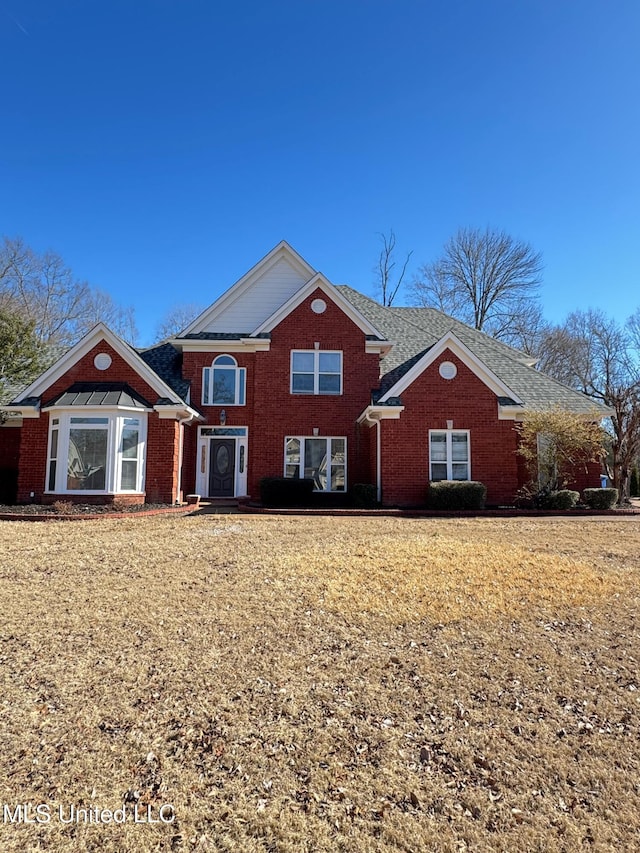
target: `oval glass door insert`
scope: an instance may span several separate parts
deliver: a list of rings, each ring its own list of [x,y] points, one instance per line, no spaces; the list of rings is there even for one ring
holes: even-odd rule
[[[229,464],[230,462],[228,449],[224,444],[217,449],[216,456],[216,469],[218,473],[223,474],[227,473],[229,469]]]

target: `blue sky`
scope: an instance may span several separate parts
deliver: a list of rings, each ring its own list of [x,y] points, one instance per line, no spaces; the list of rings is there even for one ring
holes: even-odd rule
[[[496,227],[531,243],[545,258],[543,302],[548,319],[558,320],[577,307],[599,307],[623,320],[640,304],[640,4],[635,0],[440,0],[431,3],[414,0],[237,0],[0,0],[0,64],[2,127],[0,138],[0,235],[21,236],[36,249],[54,248],[81,277],[135,309],[143,343],[150,342],[154,325],[172,304],[188,301],[211,302],[283,238],[331,280],[372,293],[379,232],[395,229],[400,251],[413,250],[412,271],[437,256],[444,242],[461,226]]]

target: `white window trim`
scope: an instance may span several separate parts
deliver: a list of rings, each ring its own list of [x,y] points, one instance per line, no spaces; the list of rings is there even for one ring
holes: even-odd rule
[[[303,349],[291,350],[290,359],[290,394],[298,396],[339,396],[343,394],[343,352],[339,350]],[[294,355],[299,353],[310,354],[314,354],[314,367],[313,371],[314,387],[314,391],[300,391],[294,390],[293,385],[294,370],[293,365]],[[339,392],[321,392],[319,389],[319,378],[321,374],[319,369],[320,355],[333,354],[340,356],[340,369],[339,373],[329,373],[323,370],[322,375],[339,376],[340,388]],[[308,371],[294,371],[298,374],[304,374],[311,375]]]
[[[47,459],[45,474],[45,493],[79,496],[118,494],[144,494],[145,486],[147,438],[147,412],[136,409],[119,408],[115,409],[75,407],[71,410],[61,411],[51,408],[48,434]],[[71,419],[76,417],[87,418],[107,418],[107,425],[83,425],[89,428],[107,428],[107,465],[105,480],[105,488],[101,490],[83,490],[67,488],[68,461],[71,424]],[[139,420],[139,435],[136,485],[135,489],[121,489],[123,453],[120,449],[123,430],[130,425],[125,423],[125,419],[134,418]],[[49,473],[51,458],[52,431],[58,429],[58,447],[57,445],[55,488],[49,489]],[[58,420],[57,424],[53,424],[53,420]]]
[[[227,407],[246,406],[246,401],[247,379],[246,375],[247,371],[245,367],[239,367],[235,358],[226,352],[217,354],[210,365],[205,365],[202,370],[202,390],[201,397],[203,406],[216,406]],[[234,372],[234,403],[227,402],[223,403],[210,402],[213,398],[213,384],[214,370],[228,370]],[[223,356],[233,359],[234,364],[223,364],[216,366],[216,361]],[[245,396],[241,399],[241,389]],[[204,400],[208,395],[209,401]],[[206,378],[208,370],[208,379]],[[241,383],[241,376],[243,380]]]
[[[347,477],[348,473],[347,460],[348,462],[348,441],[346,436],[332,435],[333,436],[305,435],[286,435],[284,441],[284,455],[283,476],[287,479],[287,441],[294,439],[300,441],[300,455],[299,472],[302,478],[304,474],[304,443],[306,439],[319,440],[323,440],[328,443],[336,439],[344,441],[344,480],[345,488],[341,490],[333,490],[329,488],[323,489],[314,489],[314,492],[326,494],[346,494],[348,481]],[[326,482],[330,485],[331,478],[329,470]],[[330,452],[327,454],[330,458]]]
[[[453,480],[453,467],[454,461],[452,458],[452,436],[462,434],[467,435],[467,458],[466,463],[455,461],[455,464],[467,464],[467,480],[459,480],[459,482],[466,482],[471,480],[471,453],[470,430],[458,429],[431,429],[429,432],[429,480],[433,482],[432,473],[432,464],[446,464],[447,468],[447,480]],[[446,462],[439,460],[433,461],[431,458],[431,437],[435,434],[446,434],[446,453],[447,457]]]

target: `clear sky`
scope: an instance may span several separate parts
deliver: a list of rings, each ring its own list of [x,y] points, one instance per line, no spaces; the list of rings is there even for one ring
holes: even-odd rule
[[[431,260],[459,226],[497,227],[531,243],[545,258],[545,282],[541,294],[548,319],[558,320],[577,307],[599,307],[623,320],[640,304],[640,2],[633,0],[245,0],[0,0],[0,235],[21,236],[37,250],[52,248],[63,256],[76,275],[109,292],[119,303],[134,305],[143,343],[150,342],[154,325],[172,304],[194,300],[207,305],[283,238],[332,281],[372,293],[379,232],[394,228],[400,251],[413,250],[412,270]]]

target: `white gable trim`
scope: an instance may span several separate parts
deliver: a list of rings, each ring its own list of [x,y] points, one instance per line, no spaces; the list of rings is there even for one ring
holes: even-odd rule
[[[51,385],[64,375],[70,368],[93,349],[99,342],[104,341],[127,362],[144,381],[161,397],[172,399],[179,399],[179,395],[160,378],[133,349],[118,337],[103,323],[99,323],[83,338],[19,395],[22,399],[41,396],[47,389]],[[104,381],[109,381],[107,374]]]
[[[380,339],[384,339],[383,335],[326,279],[322,273],[317,273],[302,286],[293,296],[251,333],[252,336],[271,331],[317,289],[322,290],[361,330],[365,335],[373,335]]]
[[[255,282],[277,263],[284,259],[306,280],[315,274],[315,270],[285,241],[281,241],[266,255],[210,306],[196,318],[180,333],[183,335],[205,331],[216,317],[228,308],[251,288]]]
[[[424,356],[381,397],[379,402],[383,403],[390,398],[399,396],[447,349],[453,353],[492,391],[498,396],[512,398],[517,404],[522,405],[517,395],[500,379],[452,332],[448,332],[426,352]]]

